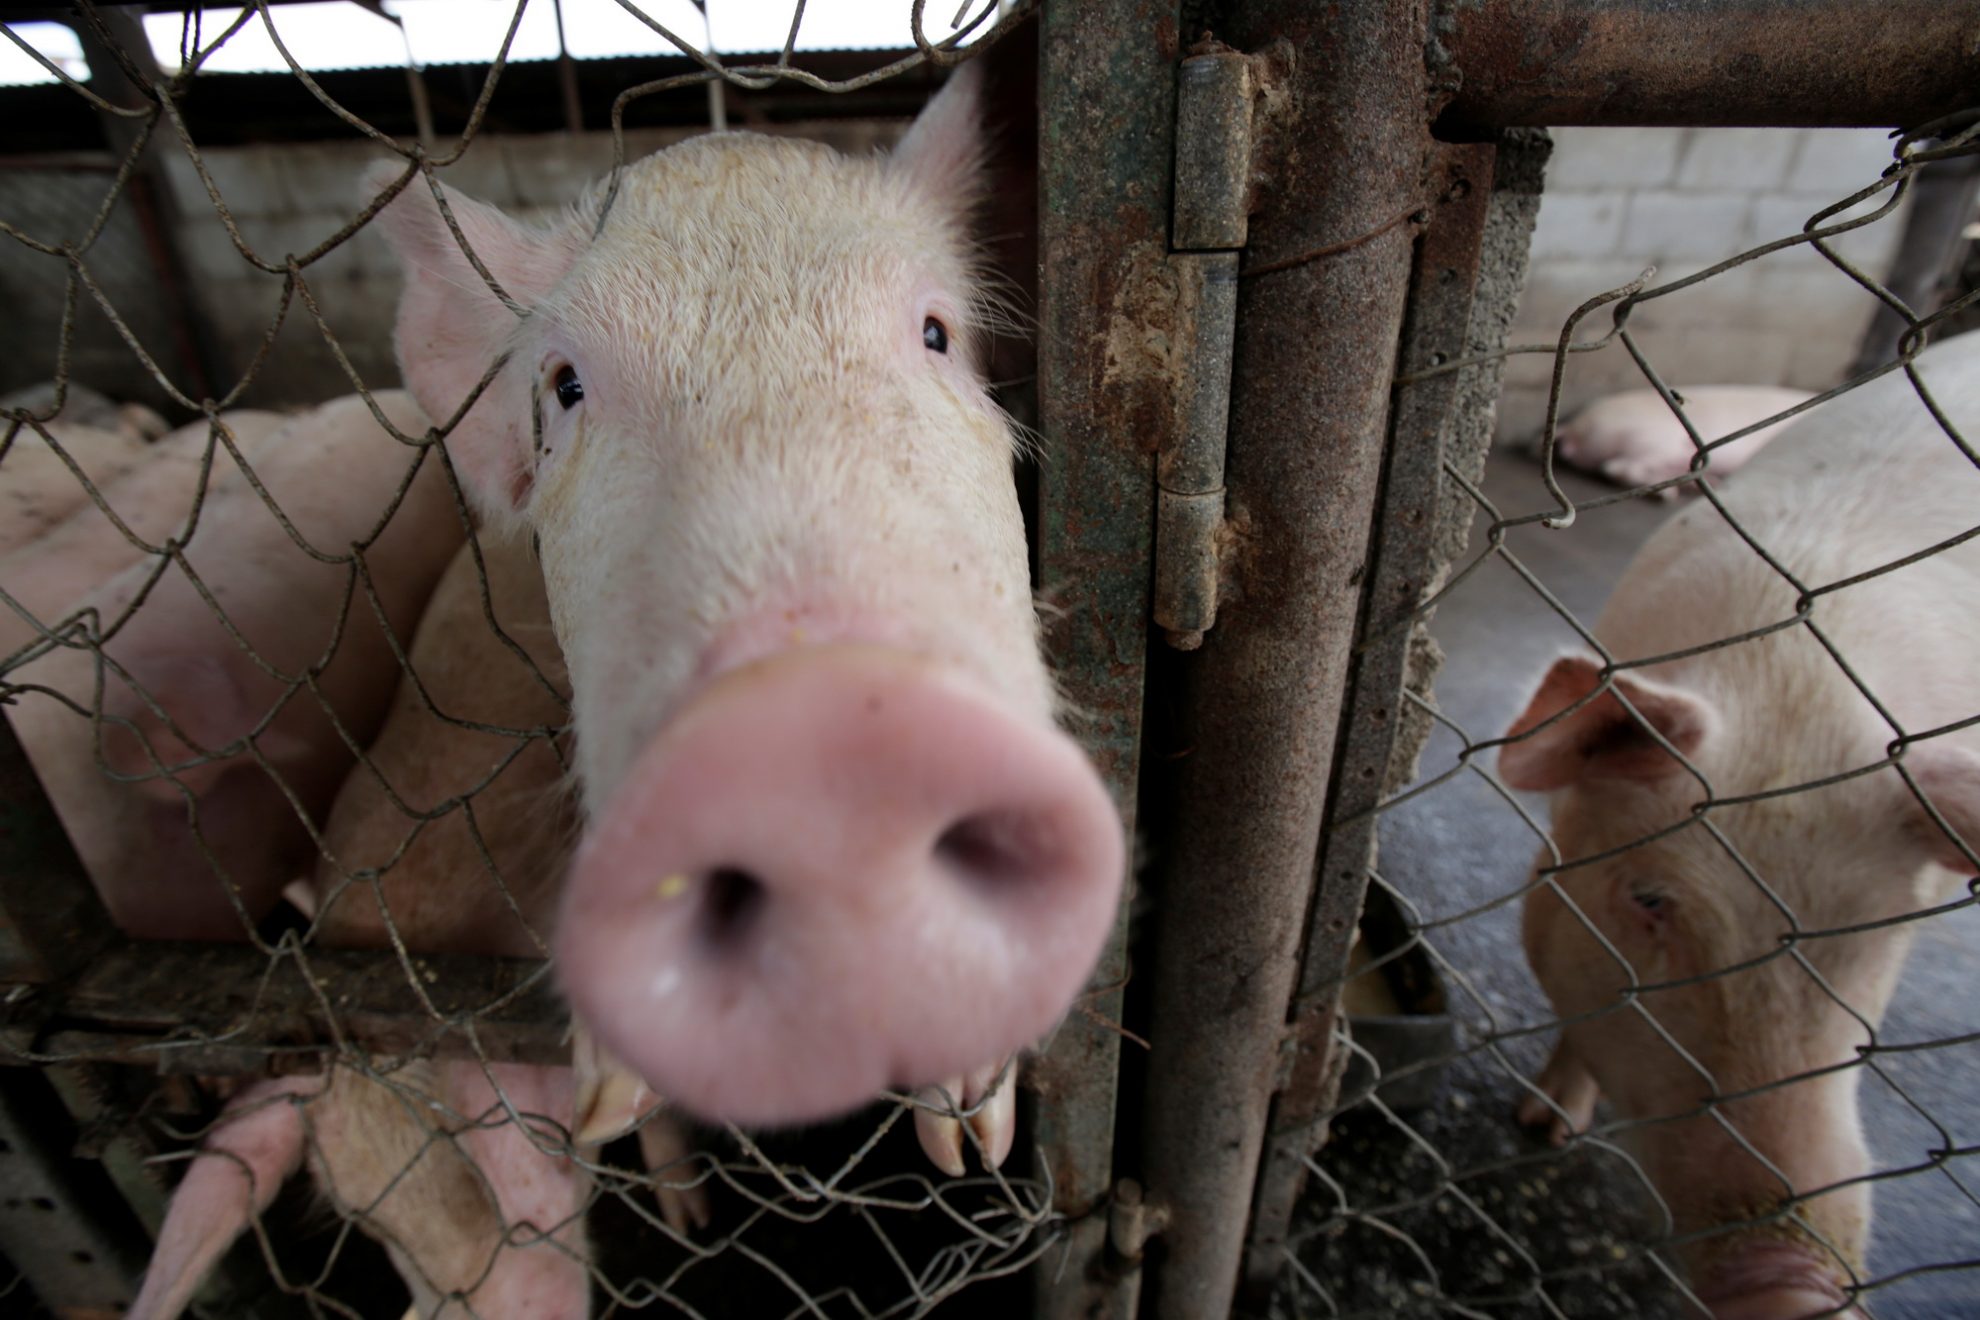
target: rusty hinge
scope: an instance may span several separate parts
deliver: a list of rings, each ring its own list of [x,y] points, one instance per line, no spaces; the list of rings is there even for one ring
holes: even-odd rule
[[[1237,298],[1238,252],[1247,240],[1254,89],[1253,60],[1240,52],[1220,47],[1187,57],[1180,65],[1171,260],[1178,285],[1176,405],[1180,422],[1159,455],[1153,618],[1173,647],[1194,650],[1216,619],[1219,590],[1218,544],[1224,520],[1224,461]]]

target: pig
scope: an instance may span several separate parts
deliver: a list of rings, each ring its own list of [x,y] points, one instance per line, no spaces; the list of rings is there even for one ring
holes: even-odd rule
[[[1554,662],[1499,752],[1499,773],[1513,788],[1552,792],[1552,835],[1564,862],[1527,894],[1523,938],[1534,973],[1567,1026],[1520,1114],[1561,1141],[1588,1126],[1598,1094],[1608,1095],[1671,1217],[1696,1293],[1720,1320],[1861,1314],[1848,1297],[1863,1261],[1871,1208],[1853,1062],[1888,1003],[1913,933],[1901,917],[1932,905],[1977,867],[1969,846],[1980,845],[1980,730],[1940,731],[1980,711],[1980,625],[1963,603],[1980,599],[1980,542],[1970,542],[1809,600],[1810,620],[1890,713],[1883,717],[1808,627],[1791,625],[1734,643],[1722,640],[1795,618],[1798,598],[1970,530],[1980,507],[1980,477],[1897,373],[1824,404],[1791,428],[1722,495],[1729,509],[1800,585],[1775,572],[1711,507],[1699,502],[1662,525],[1626,571],[1593,632],[1604,654],[1576,651]],[[1980,335],[1932,346],[1916,364],[1946,415],[1970,437],[1980,425]],[[1850,934],[1785,943],[1790,933],[1863,927]],[[1923,799],[1885,762],[1903,735],[1901,762]]]
[[[180,1313],[210,1266],[307,1160],[319,1187],[345,1213],[384,1243],[413,1296],[416,1316],[438,1315],[456,1298],[482,1317],[583,1317],[590,1289],[582,1219],[592,1190],[584,1150],[637,1124],[650,1167],[678,1163],[688,1152],[680,1131],[584,1043],[584,1073],[561,1067],[455,1060],[411,1063],[386,1076],[341,1064],[322,1076],[258,1082],[230,1105],[176,1191],[133,1317],[166,1320]],[[329,947],[390,948],[395,938],[409,950],[542,958],[573,832],[574,807],[558,737],[567,716],[563,671],[530,547],[518,538],[483,536],[478,549],[464,546],[436,588],[410,648],[410,667],[377,740],[341,788],[324,828],[323,855],[307,893],[314,942]],[[709,1219],[706,1191],[675,1176],[656,1185],[665,1219],[678,1233]],[[500,633],[484,614],[483,580]]]
[[[310,848],[309,824],[321,816],[353,760],[348,740],[361,744],[377,730],[399,667],[384,629],[407,633],[464,532],[436,453],[413,449],[380,427],[363,398],[353,396],[297,418],[273,439],[259,476],[289,522],[286,528],[245,481],[211,494],[184,554],[228,619],[224,625],[179,565],[144,557],[76,603],[102,647],[101,720],[98,724],[98,651],[76,639],[9,671],[9,719],[116,923],[139,938],[239,939],[267,912]],[[422,436],[429,424],[405,394],[380,392],[375,403],[405,434]],[[348,558],[362,541],[367,587]]]
[[[0,413],[21,411],[71,424],[119,433],[133,441],[154,442],[173,429],[156,411],[145,405],[136,403],[118,404],[98,391],[70,379],[60,389],[54,381],[48,381],[11,391],[0,397]],[[58,399],[61,405],[59,416],[55,411]]]
[[[406,385],[434,417],[461,416],[445,438],[452,464],[491,525],[524,527],[539,545],[551,616],[569,667],[583,831],[561,898],[552,950],[575,1017],[652,1089],[701,1119],[771,1126],[825,1120],[885,1092],[940,1086],[957,1100],[1056,1023],[1083,985],[1112,924],[1126,861],[1119,813],[1082,750],[1062,730],[1040,644],[1012,466],[1016,437],[983,385],[986,298],[967,224],[983,186],[978,77],[966,67],[931,102],[890,157],[849,159],[818,143],[733,132],[696,137],[626,166],[541,229],[384,162],[367,179],[392,198],[376,217],[405,272],[395,340]],[[464,255],[449,215],[501,294]]]
[[[1651,388],[1622,391],[1587,405],[1556,431],[1556,453],[1562,460],[1625,487],[1651,486],[1687,474],[1698,450],[1671,407]],[[1701,442],[1707,444],[1793,408],[1813,397],[1808,391],[1766,386],[1714,385],[1675,390]],[[1790,423],[1791,419],[1763,427],[1710,452],[1708,472],[1723,477],[1742,467]],[[1662,499],[1674,499],[1682,486],[1669,486],[1656,493]]]
[[[93,484],[101,485],[115,480],[142,464],[150,448],[142,439],[92,426],[0,418],[0,440],[6,440],[0,458],[0,554],[11,552],[48,532],[88,499],[87,489],[69,465],[73,461]]]
[[[65,467],[61,475],[75,491],[80,503],[53,525],[44,517],[35,523],[43,530],[30,541],[0,553],[0,588],[17,608],[0,610],[0,656],[10,655],[42,636],[42,624],[53,628],[83,596],[144,555],[140,546],[89,498]],[[213,424],[204,419],[158,438],[138,462],[102,488],[103,499],[135,537],[153,546],[180,533],[194,505],[208,445],[215,445],[209,479],[213,489],[225,490],[246,480],[218,441]],[[284,414],[258,410],[233,410],[222,415],[220,425],[252,463],[288,419]]]

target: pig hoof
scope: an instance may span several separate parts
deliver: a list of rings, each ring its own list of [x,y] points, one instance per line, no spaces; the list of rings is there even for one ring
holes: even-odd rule
[[[964,1131],[966,1127],[985,1171],[999,1168],[1014,1144],[1016,1120],[1016,1062],[1006,1061],[920,1092],[915,1115],[916,1134],[925,1153],[939,1170],[951,1177],[962,1177],[967,1169],[963,1157]]]
[[[1573,1137],[1591,1127],[1599,1087],[1593,1076],[1563,1047],[1558,1048],[1532,1084],[1538,1090],[1523,1096],[1516,1115],[1522,1125],[1533,1128],[1545,1128],[1551,1145],[1564,1146]]]
[[[642,1161],[650,1175],[674,1168],[672,1173],[655,1180],[652,1187],[664,1221],[674,1232],[686,1236],[691,1228],[706,1229],[712,1218],[712,1208],[704,1177],[697,1177],[691,1182],[680,1181],[693,1172],[681,1167],[695,1154],[686,1133],[677,1122],[663,1114],[653,1114],[638,1130]]]

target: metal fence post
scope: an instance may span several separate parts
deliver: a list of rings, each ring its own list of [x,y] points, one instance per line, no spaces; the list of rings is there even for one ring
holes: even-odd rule
[[[1405,328],[1380,506],[1322,843],[1291,1025],[1292,1071],[1274,1106],[1254,1210],[1245,1273],[1246,1296],[1262,1303],[1283,1265],[1285,1241],[1305,1179],[1306,1161],[1323,1144],[1340,1089],[1339,1053],[1334,1047],[1338,1001],[1375,848],[1376,808],[1399,779],[1407,780],[1428,731],[1425,719],[1411,717],[1405,691],[1428,691],[1436,652],[1415,645],[1426,621],[1418,611],[1470,534],[1471,506],[1443,476],[1446,463],[1471,480],[1482,470],[1503,358],[1460,372],[1435,373],[1445,363],[1502,350],[1523,281],[1546,144],[1539,141],[1500,152],[1491,142],[1443,147],[1440,171],[1432,175],[1435,208],[1417,258]]]
[[[1417,215],[1426,207],[1425,10],[1415,3],[1323,7],[1281,0],[1242,7],[1218,37],[1271,63],[1276,80],[1254,130],[1261,192],[1241,273],[1226,476],[1230,550],[1218,621],[1198,652],[1182,658],[1174,834],[1161,845],[1144,1168],[1150,1195],[1170,1216],[1154,1278],[1156,1316],[1194,1319],[1225,1315],[1232,1305],[1271,1096],[1281,1073],[1281,1048],[1362,582]]]
[[[1049,627],[1048,649],[1076,719],[1075,728],[1113,792],[1131,836],[1135,826],[1155,500],[1154,455],[1172,421],[1172,378],[1160,353],[1136,351],[1149,327],[1166,325],[1172,292],[1165,277],[1172,143],[1177,17],[1174,3],[1099,2],[1045,6],[1041,35],[1039,396],[1045,447],[1039,479],[1038,557],[1040,590],[1060,611]],[[1106,1268],[1106,1204],[1111,1190],[1120,1038],[1109,1024],[1119,1022],[1126,971],[1126,901],[1087,998],[1028,1072],[1038,1103],[1034,1129],[1039,1157],[1053,1180],[1056,1209],[1072,1220],[1068,1241],[1039,1263],[1037,1312],[1043,1318],[1133,1315],[1133,1276],[1118,1277]],[[1134,329],[1126,352],[1120,335]]]

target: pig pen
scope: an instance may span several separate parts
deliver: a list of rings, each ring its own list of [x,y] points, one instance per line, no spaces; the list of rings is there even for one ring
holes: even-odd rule
[[[1663,5],[1516,0],[1446,5],[1141,5],[973,6],[962,20],[1039,78],[1037,370],[1009,383],[1005,405],[1037,426],[1041,452],[1021,475],[1049,652],[1082,740],[1138,840],[1137,887],[1080,1003],[1024,1069],[1025,1129],[1003,1171],[942,1177],[915,1152],[907,1100],[800,1134],[697,1130],[688,1163],[645,1173],[630,1139],[599,1155],[588,1207],[594,1308],[699,1315],[1699,1315],[1648,1183],[1624,1151],[1632,1123],[1610,1117],[1557,1151],[1511,1119],[1558,1021],[1526,969],[1515,920],[1545,808],[1493,782],[1493,743],[1665,509],[1484,449],[1543,174],[1546,124],[1884,125],[1908,128],[1891,171],[1757,260],[1819,259],[1876,299],[1881,280],[1820,246],[1850,224],[1900,224],[1905,190],[1973,147],[1973,4]],[[6,211],[10,257],[58,274],[23,288],[50,375],[193,417],[206,399],[284,406],[397,382],[386,336],[391,277],[348,195],[339,150],[372,131],[430,143],[441,181],[527,209],[559,205],[589,173],[701,130],[714,86],[733,121],[861,148],[891,140],[955,56],[917,3],[921,49],[712,57],[681,36],[682,58],[272,76],[247,116],[205,82],[117,60],[145,43],[128,12],[83,6],[89,86],[48,86],[16,122],[47,205]],[[293,1075],[334,1060],[389,1080],[409,1056],[557,1064],[569,1058],[566,1012],[538,961],[318,947],[300,916],[279,912],[238,945],[139,943],[113,930],[13,738],[1,745],[0,978],[8,982],[0,1248],[34,1303],[60,1315],[127,1307],[175,1181],[232,1079]],[[1861,1062],[1878,1227],[1851,1297],[1876,1316],[1957,1315],[1974,1306],[1980,1235],[1967,1156],[1977,1073],[1957,954],[1974,934],[1969,892],[1929,914],[1889,1015]],[[296,1183],[220,1267],[200,1302],[211,1314],[395,1313],[406,1297],[377,1246]],[[1718,268],[1606,290],[1562,332],[1562,372],[1590,353],[1633,356],[1661,384],[1653,313]],[[259,122],[284,189],[329,200],[312,222],[214,213],[252,191],[247,159]],[[1398,1007],[1400,1050],[1338,1025],[1341,984],[1372,962]],[[684,1172],[714,1200],[706,1230],[666,1224],[653,1190]],[[1908,305],[1878,363],[1915,352],[1940,315]],[[51,127],[58,104],[112,147],[78,152]],[[574,134],[527,157],[496,127]],[[266,304],[247,334],[215,311],[214,298]],[[198,46],[228,40],[230,16],[208,16]],[[0,660],[7,672],[33,662],[45,640]],[[215,294],[218,267],[257,280]],[[13,443],[40,442],[16,412]]]

